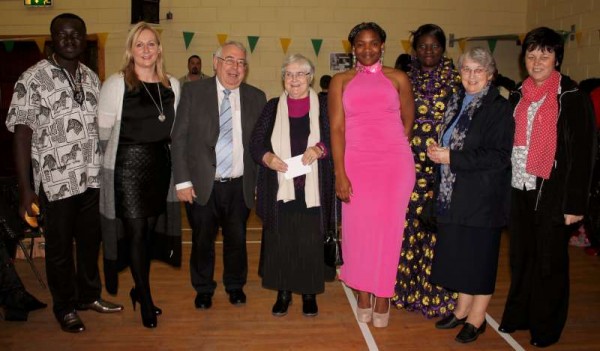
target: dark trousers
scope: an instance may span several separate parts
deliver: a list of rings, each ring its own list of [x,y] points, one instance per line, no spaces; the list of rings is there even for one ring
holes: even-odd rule
[[[509,328],[530,330],[533,340],[545,342],[555,342],[559,339],[567,318],[569,294],[569,285],[568,230],[564,223],[560,223],[561,218],[553,218],[542,210],[534,211],[538,191],[525,191],[512,188],[510,231],[510,256],[511,284],[501,324]]]
[[[192,285],[198,293],[213,293],[216,287],[214,279],[215,253],[215,239],[220,225],[223,236],[223,260],[224,266],[223,281],[226,291],[240,289],[245,285],[247,277],[246,224],[250,211],[244,202],[243,185],[243,178],[239,177],[227,182],[215,182],[212,193],[206,205],[201,205],[195,202],[191,204],[186,203],[186,210],[189,222],[192,229],[192,248],[190,260],[190,270]]]
[[[75,309],[75,303],[89,303],[99,299],[101,291],[101,282],[97,263],[101,239],[99,207],[99,189],[89,189],[85,192],[65,199],[49,202],[42,188],[40,192],[40,200],[45,219],[44,225],[46,244],[45,248],[48,285],[53,299],[53,310],[58,319]],[[75,258],[73,247],[73,241],[75,241]]]

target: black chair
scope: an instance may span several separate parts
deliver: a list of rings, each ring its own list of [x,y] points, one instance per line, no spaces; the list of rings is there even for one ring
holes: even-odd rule
[[[4,238],[15,242],[20,247],[34,274],[42,287],[46,289],[46,285],[40,273],[36,267],[32,258],[36,238],[40,238],[43,233],[42,227],[32,228],[25,223],[20,217],[18,213],[18,187],[15,177],[0,177],[0,229],[8,238]],[[23,241],[29,239],[30,241],[30,248],[27,247]],[[8,252],[14,258],[16,253],[14,249]]]

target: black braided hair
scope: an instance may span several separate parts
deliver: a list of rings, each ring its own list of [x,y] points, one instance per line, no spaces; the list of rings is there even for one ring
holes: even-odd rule
[[[364,30],[371,30],[375,32],[379,37],[382,43],[385,43],[386,39],[386,34],[384,30],[377,24],[373,22],[362,22],[354,27],[350,32],[348,36],[348,39],[352,46],[354,46],[354,41],[359,33]]]

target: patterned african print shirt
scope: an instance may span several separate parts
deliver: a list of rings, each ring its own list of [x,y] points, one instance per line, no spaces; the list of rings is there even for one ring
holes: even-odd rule
[[[102,157],[98,141],[97,107],[100,85],[99,77],[88,67],[80,63],[77,76],[81,76],[84,99],[81,105],[74,100],[72,84],[62,68],[45,59],[30,68],[22,74],[16,84],[7,116],[6,125],[9,131],[14,132],[15,125],[25,125],[32,129],[31,155],[35,190],[39,195],[39,188],[41,183],[49,201],[61,200],[85,192],[87,188],[98,188],[100,185],[98,176],[102,162]]]

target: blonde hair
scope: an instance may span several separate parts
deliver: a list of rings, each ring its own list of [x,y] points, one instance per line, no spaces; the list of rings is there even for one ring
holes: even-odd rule
[[[124,56],[124,63],[121,72],[123,73],[128,92],[129,91],[137,89],[142,85],[135,72],[135,65],[132,52],[134,46],[142,31],[147,30],[151,31],[154,35],[157,41],[158,49],[157,60],[155,66],[156,73],[162,85],[166,87],[170,87],[169,79],[166,71],[165,64],[162,53],[163,51],[159,33],[151,26],[145,22],[138,22],[129,32],[126,41],[126,48]]]

